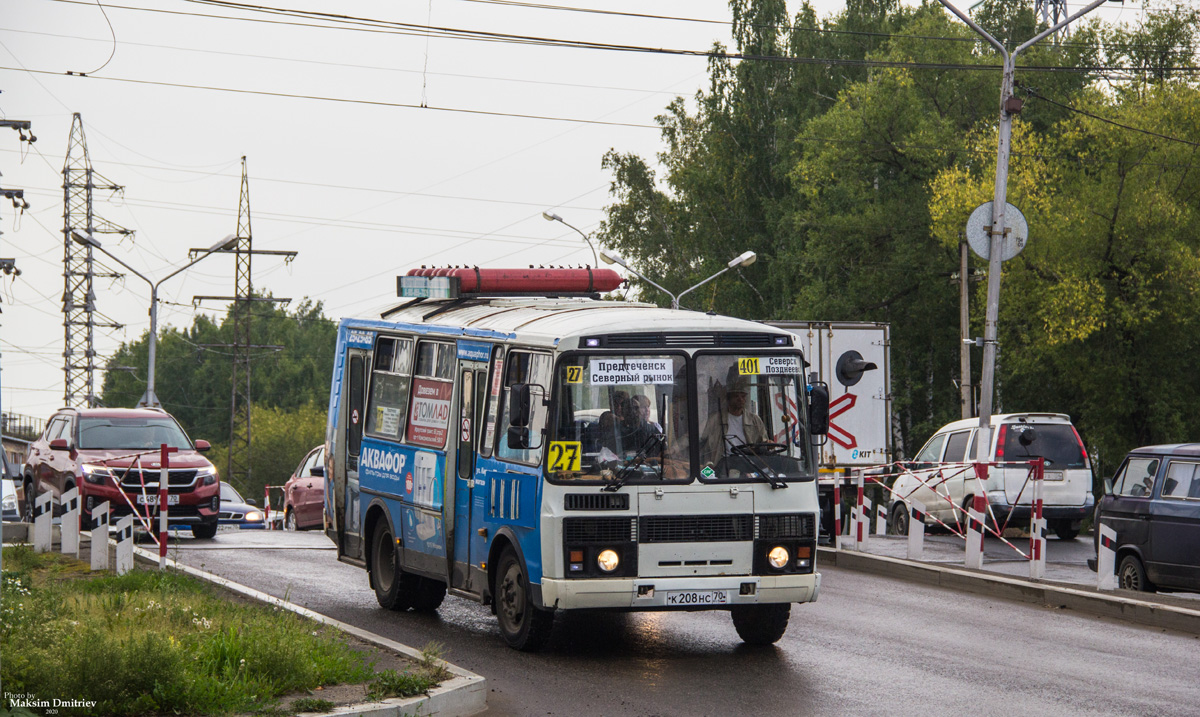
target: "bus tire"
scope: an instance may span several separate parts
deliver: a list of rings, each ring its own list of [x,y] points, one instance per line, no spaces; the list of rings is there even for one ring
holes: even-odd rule
[[[399,556],[390,526],[385,518],[381,518],[376,524],[372,540],[369,576],[371,586],[374,590],[379,604],[386,609],[397,611],[403,611],[412,607],[412,599],[411,580],[405,580],[406,575],[399,566]]]
[[[525,567],[512,548],[508,547],[502,553],[495,578],[494,601],[501,634],[509,646],[520,651],[535,652],[541,649],[549,638],[553,624],[553,612],[539,609],[533,604]]]
[[[745,643],[753,645],[770,645],[778,641],[786,631],[790,616],[790,603],[773,603],[735,606],[731,608],[731,615],[736,631]]]
[[[402,579],[415,578],[415,586],[411,589],[412,599],[412,609],[417,612],[432,612],[438,610],[446,595],[446,584],[438,580],[405,574]]]

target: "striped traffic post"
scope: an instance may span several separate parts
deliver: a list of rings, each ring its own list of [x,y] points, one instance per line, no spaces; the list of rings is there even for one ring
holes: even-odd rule
[[[1045,578],[1046,522],[1043,516],[1044,476],[1044,458],[1039,457],[1033,463],[1032,511],[1030,522],[1030,579],[1039,580]]]
[[[970,508],[967,512],[967,523],[965,561],[965,567],[978,570],[982,568],[983,561],[984,539],[983,525],[984,512],[986,504],[986,497],[976,494],[973,498]]]
[[[93,528],[90,532],[91,537],[90,548],[91,570],[106,570],[108,566],[108,557],[109,519],[110,505],[107,500],[94,507],[92,511]]]
[[[49,552],[52,547],[52,493],[46,492],[38,495],[34,498],[33,546],[35,552]]]
[[[907,508],[909,512],[907,553],[908,560],[921,560],[923,556],[923,541],[925,532],[926,507],[922,502],[910,498]]]
[[[64,508],[60,524],[61,540],[60,550],[63,555],[70,555],[77,556],[79,548],[79,534],[80,504],[78,488],[72,488],[62,494],[62,504]]]
[[[164,443],[160,445],[160,465],[159,496],[158,506],[159,512],[159,570],[165,570],[166,564],[168,537],[168,518],[169,454],[179,450]]]
[[[1098,590],[1115,590],[1119,586],[1116,574],[1116,543],[1117,535],[1115,529],[1101,522],[1097,527],[1099,537],[1097,551]]]
[[[126,515],[119,520],[116,525],[116,563],[115,570],[117,575],[123,575],[131,570],[134,564],[133,555],[133,515]]]
[[[835,483],[833,491],[834,530],[834,547],[839,550],[842,546],[841,509],[841,496],[840,481]]]
[[[854,474],[856,497],[853,525],[854,537],[854,549],[858,551],[865,551],[868,521],[862,470],[857,470]]]

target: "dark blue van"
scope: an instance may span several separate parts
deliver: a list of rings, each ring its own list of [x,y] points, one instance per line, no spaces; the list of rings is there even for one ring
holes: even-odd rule
[[[1142,447],[1130,452],[1112,479],[1106,482],[1106,494],[1097,506],[1096,519],[1116,530],[1116,569],[1119,586],[1124,589],[1152,591],[1159,589],[1200,591],[1200,443]]]

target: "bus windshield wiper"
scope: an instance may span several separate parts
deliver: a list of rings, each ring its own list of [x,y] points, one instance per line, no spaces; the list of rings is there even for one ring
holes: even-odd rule
[[[782,444],[768,443],[734,444],[730,438],[726,436],[726,441],[729,447],[729,455],[743,458],[748,466],[774,489],[787,488],[787,484],[777,478],[777,474],[767,465],[761,461],[761,457],[757,449],[761,447],[774,447]]]
[[[651,450],[657,445],[665,443],[665,438],[663,434],[654,433],[648,437],[634,457],[626,460],[615,477],[603,487],[602,491],[614,492],[624,485],[627,480],[638,473],[637,469],[644,464]],[[662,480],[661,458],[658,470],[659,479]]]

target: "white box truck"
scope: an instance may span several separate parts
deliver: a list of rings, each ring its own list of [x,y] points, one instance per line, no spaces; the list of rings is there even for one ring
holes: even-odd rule
[[[851,485],[850,470],[886,464],[893,460],[890,364],[890,325],[885,323],[820,321],[767,321],[770,325],[788,330],[795,335],[812,372],[830,388],[830,422],[828,438],[821,448],[821,466],[818,486],[822,512],[821,527],[822,539],[832,535],[834,522],[833,499],[834,488],[838,483],[845,489]],[[848,514],[843,516],[843,529],[848,523]]]

